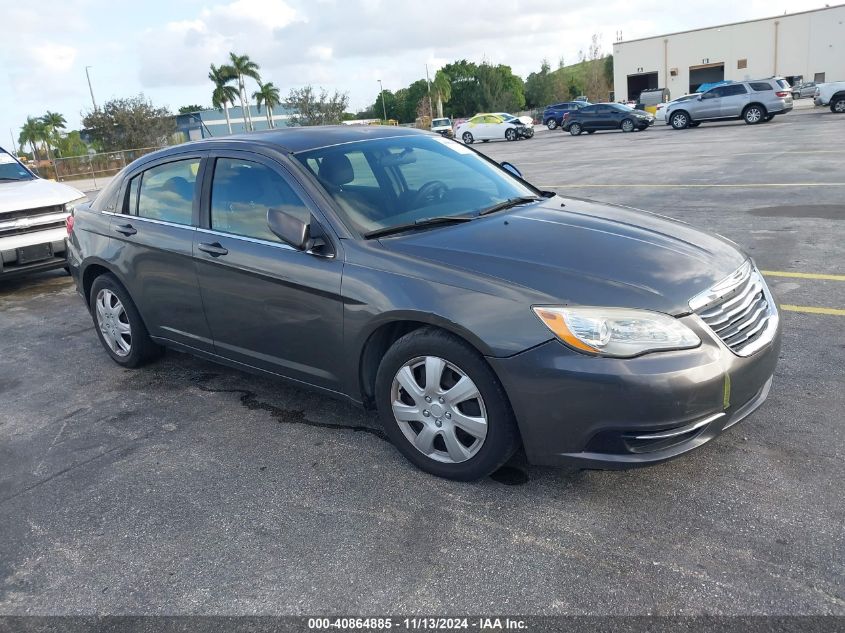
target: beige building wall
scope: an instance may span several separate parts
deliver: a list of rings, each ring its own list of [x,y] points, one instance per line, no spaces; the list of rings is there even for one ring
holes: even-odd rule
[[[615,100],[637,97],[639,85],[655,78],[659,88],[668,87],[673,98],[686,94],[690,88],[692,67],[694,84],[700,75],[695,67],[710,67],[710,74],[718,74],[718,64],[724,64],[723,78],[729,80],[761,78],[777,75],[786,77],[803,76],[804,81],[813,81],[817,74],[824,73],[824,81],[845,81],[845,5],[757,20],[713,27],[637,40],[617,42],[613,44]],[[634,76],[633,94],[629,94],[629,76]]]

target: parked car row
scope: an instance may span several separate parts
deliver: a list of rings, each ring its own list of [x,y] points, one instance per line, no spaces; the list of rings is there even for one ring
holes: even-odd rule
[[[599,104],[592,104],[565,114],[561,128],[576,137],[583,132],[590,134],[602,130],[613,130],[620,129],[624,132],[632,132],[638,130],[644,130],[654,123],[654,116],[644,111],[635,109],[627,105],[618,103],[603,103]]]

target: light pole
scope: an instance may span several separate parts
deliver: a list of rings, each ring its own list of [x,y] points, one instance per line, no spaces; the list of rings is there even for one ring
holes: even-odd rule
[[[428,91],[428,95],[429,111],[430,119],[433,119],[433,110],[431,94],[431,82],[429,78],[428,68],[426,63],[425,67],[426,71],[426,78]]]
[[[89,86],[89,90],[91,97],[95,113],[97,110],[97,105],[95,100],[91,82],[89,73],[89,69],[92,66],[85,66],[85,70],[88,83]]]
[[[385,123],[387,122],[386,107],[384,99],[384,92],[382,83],[381,79],[377,80],[380,86],[380,95],[382,100],[384,119]]]

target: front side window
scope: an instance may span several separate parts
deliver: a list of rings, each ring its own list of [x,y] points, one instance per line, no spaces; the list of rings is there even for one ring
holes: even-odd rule
[[[336,202],[344,221],[362,234],[441,216],[472,215],[485,208],[516,197],[538,195],[534,191],[459,143],[440,138],[414,135],[356,142],[296,154],[297,159],[309,168],[326,191]],[[357,181],[354,163],[356,154],[361,154],[373,172],[373,182],[365,183]]]
[[[210,220],[212,229],[245,237],[280,242],[279,238],[268,229],[267,214],[269,209],[278,209],[308,222],[310,218],[310,211],[288,183],[277,173],[268,167],[259,163],[233,158],[218,158],[215,162],[211,194],[211,211]]]
[[[191,225],[196,178],[199,170],[200,158],[176,161],[152,167],[141,174],[137,197],[137,207],[130,206],[129,212],[136,214],[140,217],[186,225]],[[130,204],[132,204],[132,188],[130,187]]]

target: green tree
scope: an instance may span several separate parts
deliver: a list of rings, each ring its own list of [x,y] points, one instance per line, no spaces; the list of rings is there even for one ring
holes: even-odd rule
[[[169,135],[175,131],[175,120],[171,113],[165,108],[154,106],[142,93],[134,97],[110,100],[96,111],[90,111],[83,117],[83,124],[90,132],[91,137],[97,141],[104,151],[114,151],[123,149],[140,148],[165,145]]]
[[[224,73],[230,76],[230,78],[237,81],[238,88],[243,115],[250,131],[254,129],[250,115],[245,82],[245,78],[251,78],[260,83],[259,65],[251,60],[248,55],[237,55],[233,52],[229,52],[229,57],[230,63],[222,67]]]
[[[310,84],[299,89],[291,89],[284,105],[295,112],[290,119],[292,124],[306,126],[314,125],[337,124],[341,122],[349,101],[348,94],[336,91],[330,95],[325,89],[320,88],[319,95]]]
[[[480,110],[477,70],[477,65],[464,59],[453,62],[444,66],[441,70],[451,78],[451,95],[449,100],[451,113],[455,116],[471,116]]]
[[[478,67],[477,72],[479,94],[478,99],[481,110],[493,112],[497,111],[516,112],[522,109],[525,105],[524,87],[521,78],[513,74],[510,67],[505,65],[493,66],[485,63]]]
[[[256,100],[259,113],[263,104],[266,108],[266,114],[269,129],[275,127],[272,119],[273,113],[273,107],[280,105],[280,95],[279,90],[271,81],[265,84],[259,83],[259,90],[253,93],[252,97]]]
[[[34,117],[28,116],[27,121],[22,127],[19,135],[18,142],[21,147],[28,143],[32,151],[33,160],[38,161],[37,148],[37,144],[41,142],[45,134],[46,128],[42,120]]]
[[[228,83],[235,77],[228,73],[225,67],[216,67],[211,63],[208,77],[215,86],[212,95],[212,107],[224,111],[229,134],[232,134],[232,129],[229,111],[229,104],[233,105],[239,94],[237,89]]]
[[[443,104],[448,103],[451,97],[451,79],[448,74],[441,69],[436,72],[431,88],[436,95],[437,105],[437,114],[438,118],[443,118]]]
[[[190,105],[181,106],[178,110],[178,114],[188,114],[197,112],[207,109],[203,106],[194,104]]]
[[[57,150],[59,156],[64,157],[82,156],[88,154],[88,146],[81,140],[80,132],[75,130],[70,132],[66,135],[58,139]]]
[[[41,118],[41,119],[45,126],[48,138],[47,143],[56,146],[60,137],[60,130],[64,130],[66,127],[66,120],[62,114],[55,112],[47,111]]]

